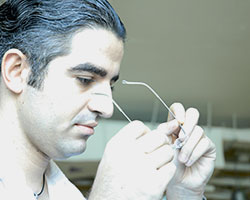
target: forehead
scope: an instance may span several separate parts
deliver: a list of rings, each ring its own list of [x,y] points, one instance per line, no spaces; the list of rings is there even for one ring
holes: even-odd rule
[[[74,61],[82,63],[87,62],[93,63],[96,65],[101,67],[105,69],[111,65],[120,65],[121,60],[123,56],[124,46],[123,41],[116,36],[113,32],[100,28],[88,28],[77,32],[72,38],[70,55]]]
[[[86,64],[98,67],[107,74],[101,79],[110,80],[119,75],[121,61],[123,56],[124,46],[123,41],[116,37],[116,35],[110,31],[103,29],[89,29],[91,28],[79,31],[73,35],[70,45],[70,50],[69,54],[62,56],[57,57],[49,63],[46,84],[50,88],[54,83],[55,78],[59,83],[65,82],[65,73],[68,79],[68,75],[72,75],[71,69],[77,67],[77,66]],[[78,72],[77,71],[77,75],[86,75],[86,73],[82,70]]]

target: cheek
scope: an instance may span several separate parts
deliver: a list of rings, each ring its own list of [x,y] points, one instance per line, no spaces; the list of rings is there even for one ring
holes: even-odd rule
[[[59,153],[67,152],[70,154],[74,153],[74,151],[78,152],[83,151],[85,143],[75,143],[75,140],[70,140],[72,135],[71,128],[71,122],[74,117],[85,107],[85,103],[87,100],[85,95],[79,95],[79,93],[72,93],[65,95],[68,92],[61,90],[53,91],[53,94],[46,91],[41,92],[31,89],[24,94],[23,94],[18,104],[19,108],[18,115],[20,126],[25,135],[29,138],[29,141],[46,154],[53,157],[58,157]],[[77,149],[73,150],[69,148],[75,145]]]
[[[44,90],[45,101],[47,101],[48,106],[53,112],[59,114],[57,115],[73,114],[73,115],[81,109],[87,104],[89,97],[88,92],[81,91],[81,89],[77,83],[72,77],[68,77],[62,74],[62,75],[58,74],[56,80],[52,78],[48,77],[44,85]]]
[[[59,88],[60,87],[54,85],[46,90],[45,97],[46,95],[47,106],[51,112],[54,112],[59,118],[64,116],[67,115],[73,115],[85,106],[85,105],[88,100],[88,96],[86,95],[82,95],[78,87],[77,87],[71,83],[72,79],[68,84],[66,79],[64,86]]]
[[[87,109],[87,105],[89,101],[89,99],[88,95],[83,95],[71,93],[67,95],[64,94],[66,93],[61,93],[59,92],[50,97],[46,107],[47,112],[51,112],[50,113],[59,126],[63,124],[68,125],[75,116],[82,111],[82,110]]]

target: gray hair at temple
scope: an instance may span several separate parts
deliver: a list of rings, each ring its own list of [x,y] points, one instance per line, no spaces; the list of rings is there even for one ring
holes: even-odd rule
[[[29,85],[39,89],[41,88],[47,71],[47,67],[50,61],[59,56],[66,55],[70,52],[70,42],[73,35],[78,31],[84,28],[103,28],[111,31],[120,39],[124,42],[126,38],[126,30],[124,26],[116,12],[106,0],[23,0],[6,0],[0,7],[0,63],[6,51],[13,48],[19,49],[21,51],[26,55],[31,69],[31,73],[28,80]]]

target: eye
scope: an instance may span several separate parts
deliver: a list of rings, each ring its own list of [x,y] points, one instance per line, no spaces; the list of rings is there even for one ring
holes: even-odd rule
[[[90,77],[83,77],[85,78],[81,77],[76,77],[76,78],[82,85],[87,86],[94,82],[94,80]]]

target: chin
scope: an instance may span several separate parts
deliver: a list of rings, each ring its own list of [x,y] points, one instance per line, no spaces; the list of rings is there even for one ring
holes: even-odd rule
[[[57,156],[52,159],[59,160],[63,160],[69,158],[73,156],[76,156],[82,154],[86,149],[86,143],[81,141],[81,143],[76,144],[72,144],[65,146],[61,148],[59,149],[61,149]]]

